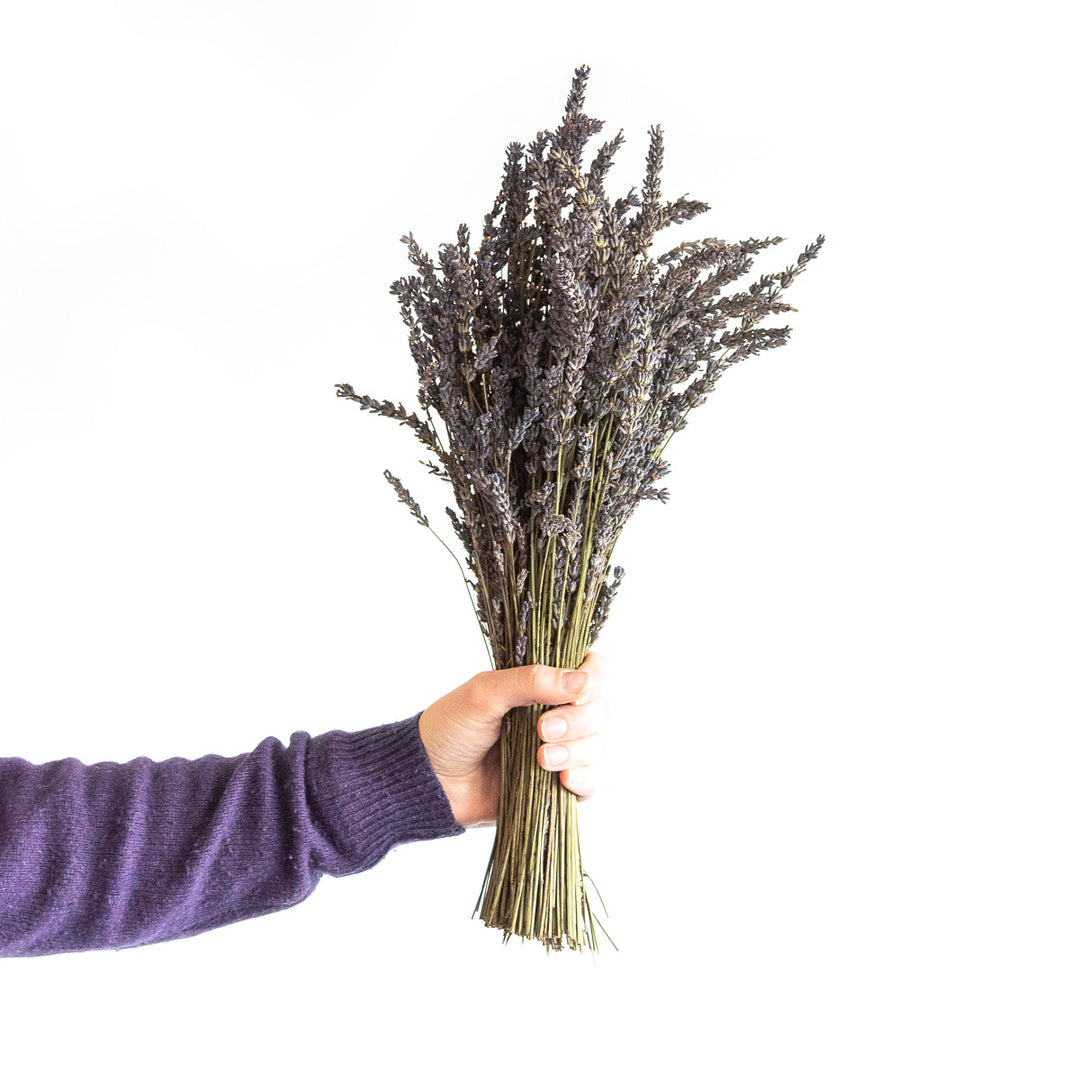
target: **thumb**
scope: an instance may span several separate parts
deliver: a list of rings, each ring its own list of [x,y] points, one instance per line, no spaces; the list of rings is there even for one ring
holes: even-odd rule
[[[533,664],[483,672],[474,676],[475,692],[472,703],[478,719],[499,720],[514,707],[541,704],[554,706],[569,703],[580,704],[587,700],[591,692],[589,671],[581,669],[576,670],[539,664]]]

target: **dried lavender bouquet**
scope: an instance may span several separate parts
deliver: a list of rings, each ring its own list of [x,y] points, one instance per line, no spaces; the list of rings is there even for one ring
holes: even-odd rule
[[[437,266],[410,235],[403,238],[416,273],[393,282],[419,376],[418,400],[425,417],[337,384],[337,394],[410,427],[432,458],[421,463],[452,486],[459,511],[445,509],[466,554],[470,598],[496,668],[536,663],[574,668],[582,663],[606,620],[624,569],[609,564],[620,532],[639,502],[669,497],[654,484],[669,472],[664,448],[730,365],[787,341],[791,327],[759,327],[764,316],[796,309],[781,301],[782,290],[816,257],[825,239],[820,235],[789,267],[724,296],[721,290],[751,269],[752,256],[783,237],[729,244],[713,238],[684,243],[653,259],[647,254],[657,232],[708,210],[703,201],[661,199],[662,132],[652,126],[643,187],[611,202],[603,187],[623,132],[602,145],[586,170],[583,166],[584,145],[604,125],[582,112],[589,67],[576,70],[560,127],[507,149],[502,184],[475,253],[463,224],[454,243],[441,245]],[[494,844],[477,910],[486,924],[555,949],[596,949],[598,924],[586,893],[575,797],[538,764],[536,724],[542,705],[508,713],[501,739],[502,782]],[[431,526],[410,492],[387,470],[384,475],[422,526]]]

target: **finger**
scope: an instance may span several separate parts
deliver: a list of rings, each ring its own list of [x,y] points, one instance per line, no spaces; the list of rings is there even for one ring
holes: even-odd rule
[[[556,705],[588,699],[595,691],[594,680],[603,680],[603,662],[590,653],[581,668],[576,670],[538,664],[520,666],[478,673],[466,684],[469,689],[471,704],[476,714],[493,719],[501,718],[514,707],[536,704]]]
[[[567,790],[577,795],[579,800],[583,801],[593,796],[598,788],[600,778],[598,766],[592,766],[563,770],[559,774],[560,781]]]
[[[606,681],[607,669],[607,663],[599,653],[589,652],[578,670],[588,672],[589,679],[585,690],[574,699],[576,704],[582,704],[591,699],[603,696]]]
[[[550,771],[557,771],[590,766],[602,760],[604,752],[602,738],[598,733],[567,742],[545,743],[537,750],[537,760],[541,767]]]
[[[546,742],[565,741],[578,739],[602,730],[606,725],[610,715],[610,704],[605,697],[596,697],[581,705],[563,705],[542,714],[537,723],[537,730],[541,739]]]

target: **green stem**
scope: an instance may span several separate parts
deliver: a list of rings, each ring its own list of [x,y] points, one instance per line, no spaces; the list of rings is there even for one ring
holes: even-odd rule
[[[428,524],[427,528],[450,554],[457,565],[467,589],[469,595],[470,607],[473,611],[478,624],[491,667],[495,668],[495,661],[477,608],[470,590],[467,576],[458,558],[451,548],[446,544],[435,530]]]

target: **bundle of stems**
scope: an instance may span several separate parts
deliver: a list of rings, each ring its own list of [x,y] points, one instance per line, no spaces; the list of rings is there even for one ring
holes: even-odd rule
[[[595,642],[625,572],[609,563],[617,540],[632,511],[644,500],[668,500],[668,490],[654,485],[669,472],[664,450],[730,365],[786,342],[791,329],[758,326],[769,315],[792,310],[781,293],[818,253],[825,239],[821,235],[788,267],[724,296],[722,290],[750,269],[754,255],[783,237],[730,243],[711,238],[681,244],[652,259],[648,253],[656,232],[706,212],[708,204],[683,196],[668,202],[661,197],[662,131],[651,127],[643,187],[609,202],[603,183],[623,139],[621,131],[583,165],[584,146],[604,125],[583,112],[588,66],[575,72],[561,125],[527,145],[509,145],[498,194],[474,253],[466,225],[459,226],[456,243],[440,245],[437,266],[410,234],[403,239],[416,272],[393,282],[419,377],[418,401],[424,416],[337,383],[337,394],[411,428],[431,457],[420,464],[452,486],[458,509],[445,508],[466,557],[470,598],[494,668],[534,664],[577,668]],[[502,779],[495,838],[477,911],[486,924],[523,939],[539,939],[550,949],[596,950],[598,921],[588,900],[579,839],[576,797],[537,763],[537,721],[542,705],[508,713],[501,738]],[[431,527],[419,504],[388,469],[383,474],[422,526]]]

